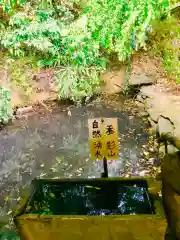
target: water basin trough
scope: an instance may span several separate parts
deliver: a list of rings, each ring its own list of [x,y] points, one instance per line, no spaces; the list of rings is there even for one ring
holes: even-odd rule
[[[28,240],[37,240],[41,239],[45,240],[54,239],[52,240],[61,239],[65,240],[72,239],[102,239],[135,239],[132,237],[136,236],[136,239],[163,239],[162,232],[165,231],[164,217],[160,214],[161,210],[161,206],[158,202],[148,190],[150,187],[147,180],[141,179],[101,178],[97,179],[67,179],[55,180],[49,179],[35,179],[32,183],[31,188],[31,192],[25,204],[17,212],[14,218],[15,223],[21,235]],[[156,232],[154,230],[154,224],[158,224]]]

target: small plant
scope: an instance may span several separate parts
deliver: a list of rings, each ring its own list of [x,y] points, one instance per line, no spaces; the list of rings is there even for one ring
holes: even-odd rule
[[[56,72],[55,77],[56,75],[55,80],[59,90],[59,98],[62,99],[68,99],[68,98],[76,102],[78,102],[85,98],[87,99],[92,96],[96,89],[99,85],[99,72],[96,67],[91,67],[87,68],[74,66],[64,66],[66,67],[62,67]]]
[[[11,99],[10,91],[6,89],[1,87],[0,90],[0,122],[3,123],[8,123],[8,121],[12,118],[13,114],[12,110]]]

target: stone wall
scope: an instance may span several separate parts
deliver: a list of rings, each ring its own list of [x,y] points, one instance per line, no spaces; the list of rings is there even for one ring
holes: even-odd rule
[[[142,116],[147,116],[151,125],[153,130],[157,135],[162,142],[162,144],[159,149],[161,153],[164,153],[164,157],[161,162],[161,170],[162,190],[162,194],[163,204],[166,214],[170,231],[171,239],[180,239],[180,96],[176,96],[169,94],[160,92],[156,85],[150,85],[146,86],[141,86],[139,90],[139,94],[137,95],[136,102],[140,108]],[[167,143],[166,148],[166,155],[165,153],[164,140]]]
[[[175,96],[168,94],[162,93],[158,90],[156,86],[152,85],[148,86],[142,86],[136,100],[142,112],[147,114],[150,123],[153,129],[153,131],[159,134],[161,138],[168,137],[170,141],[169,140],[168,147],[169,153],[173,153],[178,151],[179,148],[180,150],[180,96]],[[160,150],[163,149],[162,147]],[[173,141],[174,138],[174,143]],[[174,146],[171,145],[173,144]]]

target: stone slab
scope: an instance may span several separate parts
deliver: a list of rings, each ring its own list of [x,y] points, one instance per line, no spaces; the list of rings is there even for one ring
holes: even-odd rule
[[[138,86],[150,84],[154,84],[156,81],[155,77],[149,76],[148,76],[145,74],[141,74],[139,75],[133,75],[129,80],[129,85],[132,86]]]

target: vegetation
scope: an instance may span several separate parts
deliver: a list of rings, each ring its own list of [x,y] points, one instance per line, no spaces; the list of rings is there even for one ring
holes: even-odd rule
[[[40,0],[36,1],[32,0],[14,0],[12,1],[0,0],[0,7],[1,20],[0,25],[1,29],[0,33],[1,51],[8,53],[8,59],[17,61],[26,59],[26,62],[32,66],[40,68],[51,68],[55,69],[55,75],[54,79],[59,91],[59,98],[69,98],[75,101],[80,101],[85,98],[89,98],[100,84],[99,75],[107,68],[111,55],[115,54],[120,62],[129,61],[133,52],[146,47],[149,32],[152,23],[159,21],[160,17],[168,11],[169,7],[169,0],[159,0],[158,2],[154,0],[132,0],[128,2],[125,0],[63,0],[59,1],[45,0]],[[23,77],[22,71],[15,67],[11,80],[23,86],[26,92],[31,87],[27,78]],[[164,54],[165,64],[170,55]],[[171,57],[175,57],[172,52]],[[169,63],[164,65],[169,67]]]
[[[12,113],[11,100],[10,93],[7,89],[1,88],[0,89],[0,122],[7,123],[9,119],[13,118],[12,117]]]
[[[175,17],[171,16],[169,16],[169,17],[160,22],[154,21],[152,23],[152,28],[153,30],[149,36],[149,40],[150,44],[154,50],[154,51],[157,55],[161,56],[163,60],[164,68],[168,76],[169,76],[177,82],[179,83],[180,81],[180,63],[179,59],[180,55],[180,26],[178,21]],[[178,45],[177,47],[175,46]]]

